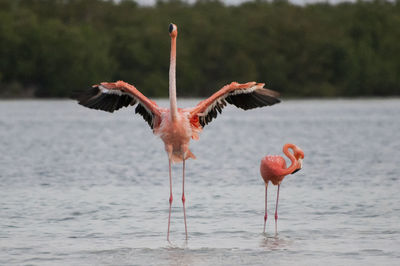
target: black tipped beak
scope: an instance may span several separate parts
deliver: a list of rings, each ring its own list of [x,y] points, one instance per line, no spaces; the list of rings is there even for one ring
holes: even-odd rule
[[[173,33],[172,32],[174,28],[173,24],[171,23],[169,26],[169,33]]]
[[[298,168],[291,173],[292,174],[296,173],[297,172],[302,169],[302,159],[299,159],[298,161],[299,167],[300,168]]]
[[[295,170],[290,174],[293,174],[299,171],[300,170],[302,169],[300,168],[299,168]]]

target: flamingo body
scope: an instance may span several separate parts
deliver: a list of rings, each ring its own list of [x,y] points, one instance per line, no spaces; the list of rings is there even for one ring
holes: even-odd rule
[[[281,156],[275,155],[271,155],[273,156],[265,156],[262,160],[260,168],[261,175],[265,183],[267,183],[271,181],[273,185],[279,185],[282,181],[285,176],[283,170],[287,168],[285,159]]]
[[[173,163],[180,162],[189,158],[196,159],[193,153],[190,151],[189,146],[190,139],[197,136],[197,132],[201,130],[200,128],[194,128],[190,123],[189,117],[189,113],[182,110],[183,109],[179,109],[175,120],[172,120],[168,110],[162,113],[160,126],[154,129],[154,133],[160,137],[164,143],[166,152],[171,155],[170,156]]]
[[[136,105],[135,112],[143,117],[153,131],[153,133],[161,138],[168,156],[169,166],[170,195],[169,200],[169,211],[167,240],[169,241],[171,210],[171,205],[173,200],[172,191],[171,163],[183,162],[182,187],[182,198],[185,226],[186,240],[187,236],[184,187],[185,177],[185,161],[190,158],[194,159],[196,158],[189,148],[190,139],[199,140],[199,134],[203,128],[220,114],[222,110],[228,103],[244,110],[273,105],[281,101],[277,98],[280,93],[264,88],[264,83],[250,82],[242,84],[233,82],[225,86],[205,100],[202,101],[192,108],[178,108],[176,96],[176,41],[178,33],[176,25],[170,23],[169,30],[169,34],[171,38],[170,68],[169,71],[169,92],[170,108],[165,108],[159,107],[156,103],[145,96],[134,86],[123,81],[111,82],[102,82],[93,86],[89,89],[74,96],[80,105],[93,109],[101,110],[109,112],[113,112],[121,108]]]

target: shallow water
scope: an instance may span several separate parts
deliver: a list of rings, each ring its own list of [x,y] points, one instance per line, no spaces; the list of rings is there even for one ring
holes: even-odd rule
[[[187,161],[186,198],[189,241],[185,243],[181,194],[181,164],[173,167],[174,198],[171,225],[171,245],[166,240],[169,189],[168,182],[168,162],[161,140],[155,137],[140,116],[134,115],[134,109],[125,109],[112,114],[86,109],[71,101],[0,101],[0,265],[293,265],[398,265],[400,258],[400,163],[398,153],[400,149],[400,99],[352,100],[288,100],[276,106],[244,112],[232,107],[226,108],[221,116],[204,128],[199,141],[191,142],[191,149],[198,159]],[[278,234],[275,234],[273,214],[277,187],[269,186],[269,217],[266,235],[262,234],[264,209],[264,186],[259,173],[260,159],[267,154],[281,154],[282,145],[287,142],[294,142],[306,152],[302,171],[286,177],[281,186],[279,206]],[[185,106],[195,105],[198,101],[184,100],[179,103]]]

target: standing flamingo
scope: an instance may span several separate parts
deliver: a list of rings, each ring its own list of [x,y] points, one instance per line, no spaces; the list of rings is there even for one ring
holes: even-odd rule
[[[273,185],[278,185],[275,213],[275,230],[277,230],[278,208],[279,193],[280,185],[286,175],[293,174],[298,171],[302,168],[302,161],[304,158],[304,154],[302,150],[297,146],[293,144],[288,143],[283,146],[283,153],[290,159],[292,164],[287,168],[285,160],[282,156],[274,155],[265,156],[261,161],[260,172],[263,179],[265,183],[265,205],[264,228],[264,234],[265,232],[267,217],[267,194],[268,184],[270,180]],[[289,152],[290,148],[293,152],[293,154]]]
[[[228,103],[245,110],[259,107],[268,106],[281,102],[277,98],[279,94],[271,90],[265,89],[263,83],[250,82],[243,84],[233,82],[225,86],[206,100],[201,101],[196,107],[183,109],[177,108],[175,71],[176,67],[176,41],[178,32],[175,24],[169,24],[169,34],[171,38],[171,44],[169,78],[169,92],[170,108],[161,108],[153,101],[146,97],[132,85],[123,81],[111,82],[103,82],[78,95],[76,98],[80,104],[89,108],[112,112],[121,108],[138,103],[135,112],[140,114],[152,129],[154,134],[159,136],[165,144],[165,149],[168,154],[170,191],[167,239],[169,241],[171,209],[173,199],[172,190],[171,163],[183,162],[182,193],[182,199],[184,216],[186,240],[188,239],[187,233],[184,186],[185,178],[185,160],[190,158],[195,159],[194,155],[189,149],[189,143],[190,139],[198,140],[203,127],[217,117],[217,110],[220,114],[222,110]]]

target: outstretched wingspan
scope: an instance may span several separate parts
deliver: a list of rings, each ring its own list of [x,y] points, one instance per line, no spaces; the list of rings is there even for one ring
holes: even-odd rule
[[[138,103],[134,113],[138,113],[142,116],[152,129],[158,125],[161,119],[161,111],[157,104],[146,97],[132,85],[122,81],[118,81],[116,82],[103,82],[98,85],[94,85],[89,89],[75,96],[79,104],[89,108],[111,112],[113,112],[123,107],[124,107]]]
[[[223,108],[228,104],[226,103],[232,104],[239,108],[246,110],[258,107],[268,106],[281,102],[278,98],[279,93],[265,88],[263,83],[250,82],[243,84],[233,82],[225,86],[207,99],[202,101],[195,107],[189,110],[192,120],[197,121],[197,118],[201,126],[203,127],[213,120],[212,119],[217,117],[218,112],[221,113]]]

